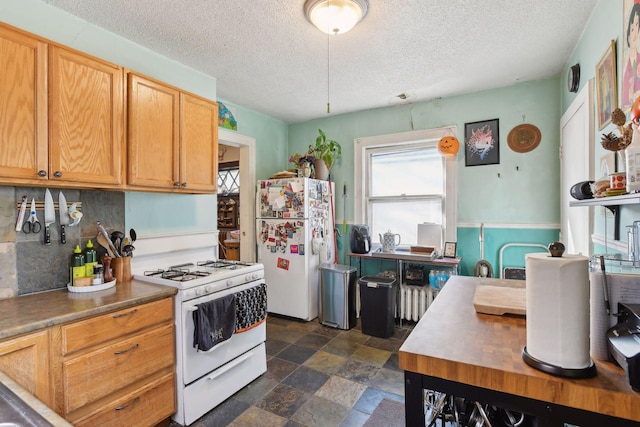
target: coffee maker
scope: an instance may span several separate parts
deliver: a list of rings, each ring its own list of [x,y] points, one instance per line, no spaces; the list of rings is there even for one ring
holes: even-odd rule
[[[371,248],[371,239],[368,225],[353,225],[351,229],[349,239],[350,245],[350,249],[352,253],[361,254],[366,254],[370,252]]]

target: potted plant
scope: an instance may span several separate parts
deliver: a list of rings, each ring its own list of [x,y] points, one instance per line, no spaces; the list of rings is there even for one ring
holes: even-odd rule
[[[327,139],[326,134],[319,128],[319,135],[316,139],[315,145],[309,145],[309,151],[316,159],[314,163],[315,173],[315,178],[320,179],[327,180],[329,176],[329,172],[334,163],[341,156],[341,146],[336,140]]]

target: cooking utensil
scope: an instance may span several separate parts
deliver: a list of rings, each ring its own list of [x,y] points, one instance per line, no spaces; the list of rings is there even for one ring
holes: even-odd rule
[[[55,223],[55,210],[52,196],[48,188],[45,191],[44,219],[45,227],[44,245],[48,245],[51,243],[50,232],[50,225]]]
[[[132,243],[136,241],[137,237],[136,231],[132,228],[131,227],[129,234],[131,238]]]
[[[22,227],[22,231],[27,234],[34,233],[39,233],[42,227],[40,223],[37,218],[35,205],[35,201],[32,197],[30,208],[30,214],[27,220]]]
[[[21,230],[23,224],[27,201],[27,197],[25,194],[22,198],[22,202],[20,208],[19,215],[16,223],[16,227],[15,231],[18,232]]]
[[[100,232],[99,232],[96,237],[96,241],[106,250],[110,258],[115,258],[115,255],[113,251],[110,246],[111,246],[111,242]],[[106,266],[105,268],[105,273],[106,271]]]
[[[125,244],[122,250],[122,254],[124,257],[128,257],[132,256],[132,253],[135,248],[133,245],[127,244],[126,246]]]
[[[110,239],[108,234],[105,229],[102,225],[100,221],[97,221],[97,225],[100,232],[104,238],[106,242],[107,245],[112,252],[114,254],[110,254],[110,256],[115,257],[120,257],[120,255],[114,246]]]
[[[65,245],[66,239],[65,226],[69,224],[70,220],[68,213],[66,198],[61,190],[59,193],[59,207],[60,229],[60,242]]]

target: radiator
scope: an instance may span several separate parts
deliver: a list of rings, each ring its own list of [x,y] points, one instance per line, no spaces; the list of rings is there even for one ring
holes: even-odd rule
[[[400,310],[400,318],[403,319],[417,322],[424,314],[433,300],[434,296],[430,286],[418,286],[404,285],[404,284],[400,286],[399,304]]]
[[[437,294],[437,291],[433,291],[430,286],[414,286],[402,284],[398,295],[399,301],[395,313],[397,318],[417,322],[421,318],[428,308]],[[359,288],[360,284],[356,283],[356,315],[359,319],[361,305]],[[401,314],[398,317],[398,308]]]

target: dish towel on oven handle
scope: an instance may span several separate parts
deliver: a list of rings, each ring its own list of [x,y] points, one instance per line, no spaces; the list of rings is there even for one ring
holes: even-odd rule
[[[233,334],[235,330],[236,318],[236,301],[235,294],[231,294],[214,300],[197,305],[197,310],[193,312],[194,330],[193,343],[193,347],[200,351],[208,351],[218,344],[230,338]]]
[[[266,320],[267,314],[267,301],[266,284],[263,283],[254,287],[235,293],[236,299],[236,333],[244,332],[259,325]]]

